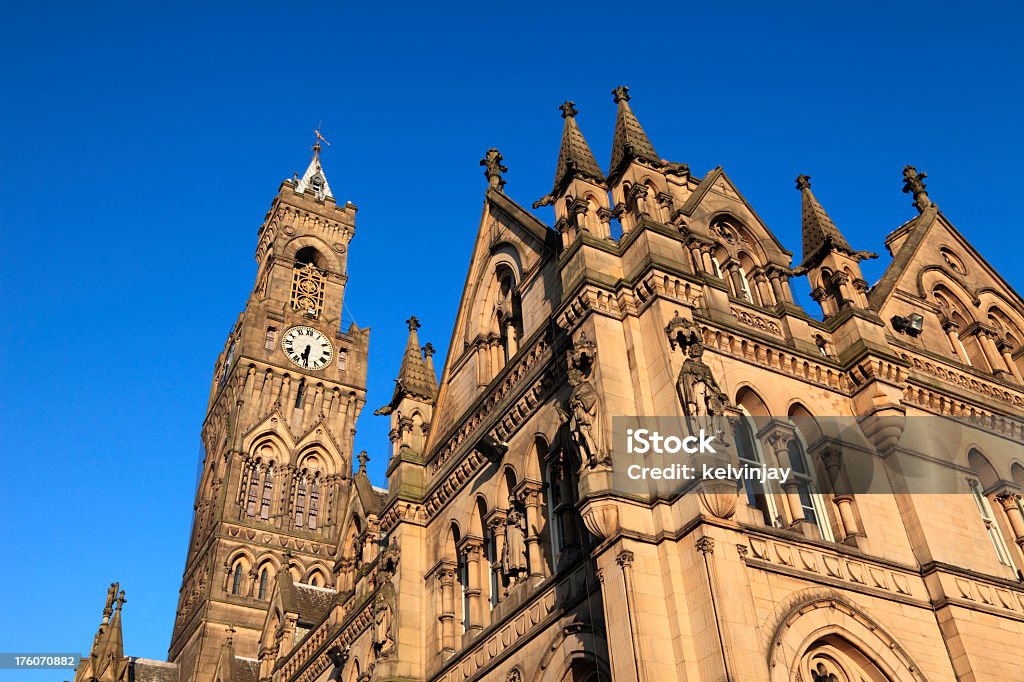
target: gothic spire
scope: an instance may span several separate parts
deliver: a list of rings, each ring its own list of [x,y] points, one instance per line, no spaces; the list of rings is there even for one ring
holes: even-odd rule
[[[857,251],[852,248],[815,197],[810,188],[810,176],[802,174],[796,178],[796,188],[801,192],[802,202],[803,261],[799,269],[811,267],[829,250],[838,250],[854,257],[859,260],[878,256],[868,251]]]
[[[417,330],[420,326],[418,319],[413,315],[407,322],[409,334],[405,351],[399,371],[393,396],[389,404],[377,410],[374,414],[381,415],[390,414],[404,396],[412,396],[430,402],[436,397],[437,389],[437,381],[432,366],[428,366],[424,359],[418,337]]]
[[[578,113],[573,101],[566,101],[560,107],[564,121],[563,132],[557,164],[552,194],[557,194],[561,192],[572,178],[580,176],[600,184],[605,183],[605,177],[574,118]]]
[[[618,106],[609,176],[615,176],[624,164],[633,159],[639,159],[655,164],[660,164],[660,158],[629,105],[628,87],[620,86],[611,91]]]
[[[319,158],[319,154],[321,150],[321,142],[330,145],[321,135],[319,129],[315,131],[316,141],[312,147],[313,155],[309,165],[302,177],[294,179],[296,192],[302,193],[309,188],[320,200],[333,197]]]
[[[124,658],[121,613],[123,605],[126,601],[123,589],[115,600],[111,600],[108,594],[107,606],[104,610],[104,624],[101,625],[89,658],[92,679],[112,682],[119,679]],[[115,601],[116,603],[109,621],[111,606]],[[116,583],[110,587],[116,588]]]

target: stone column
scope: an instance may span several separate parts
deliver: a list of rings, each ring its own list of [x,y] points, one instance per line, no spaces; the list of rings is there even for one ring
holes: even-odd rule
[[[441,624],[442,655],[446,657],[455,652],[455,611],[454,592],[455,572],[454,568],[445,567],[438,570],[437,575],[441,591],[441,612],[438,617]]]
[[[482,629],[481,593],[480,576],[480,558],[482,546],[482,542],[480,538],[467,537],[463,543],[462,550],[463,558],[466,563],[467,571],[467,584],[465,588],[468,604],[468,608],[466,634],[470,639],[476,636]]]
[[[492,597],[495,604],[500,603],[504,595],[503,584],[502,559],[504,547],[505,535],[504,529],[507,522],[503,511],[499,514],[495,513],[488,521],[488,526],[494,540],[494,558],[492,566],[490,567],[491,571],[494,575],[495,593]],[[502,510],[494,510],[498,512]]]
[[[622,571],[625,591],[626,605],[626,614],[629,621],[632,646],[637,682],[646,682],[647,678],[642,651],[637,620],[638,616],[636,612],[636,599],[634,589],[632,571],[632,565],[634,558],[633,552],[623,549],[616,557],[615,561]]]
[[[1024,383],[1024,379],[1012,356],[1014,349],[1012,344],[1004,339],[1000,339],[996,345],[998,350],[1008,370],[1019,383]]]
[[[508,349],[508,356],[510,359],[518,352],[518,341],[514,324],[514,317],[510,314],[506,316],[504,321],[506,328],[505,332],[507,341],[506,341]]]
[[[740,264],[734,261],[731,261],[725,266],[732,284],[734,298],[745,300],[743,296],[744,291],[742,277],[740,273]]]
[[[773,268],[768,271],[768,279],[772,293],[777,303],[781,303],[787,300],[782,285],[781,274],[777,269]]]
[[[941,324],[943,330],[946,334],[950,344],[951,348],[958,359],[964,364],[970,365],[969,359],[966,355],[958,334],[959,330],[959,324],[950,319],[944,319]]]
[[[1020,495],[1016,493],[1005,492],[997,495],[995,498],[1005,512],[1014,535],[1015,542],[1021,549],[1024,553],[1024,515],[1021,510],[1020,503]]]
[[[792,427],[778,423],[772,423],[763,433],[764,440],[774,453],[780,467],[793,469],[793,464],[790,457],[789,445],[795,437]],[[806,535],[813,537],[808,528],[809,523],[805,518],[799,495],[800,483],[796,480],[795,475],[791,475],[786,483],[782,484],[790,518],[790,527],[798,529]]]
[[[544,576],[543,562],[538,532],[541,516],[540,509],[543,493],[541,484],[524,480],[518,487],[517,497],[524,505],[526,509],[527,530],[525,539],[530,576]]]
[[[999,353],[996,347],[996,331],[985,327],[979,326],[976,333],[980,345],[993,373],[997,376],[1003,376],[1009,373],[1008,370],[1000,368],[1003,363]]]
[[[818,455],[828,475],[831,488],[833,495],[832,499],[837,508],[840,523],[844,532],[844,540],[861,535],[852,506],[853,496],[845,491],[845,487],[841,475],[841,451],[838,447],[826,446],[819,451]]]

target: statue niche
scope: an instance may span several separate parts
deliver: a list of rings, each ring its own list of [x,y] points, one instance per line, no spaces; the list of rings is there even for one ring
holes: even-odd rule
[[[508,510],[504,527],[504,542],[502,550],[501,563],[502,570],[508,581],[510,586],[515,584],[524,578],[528,574],[527,551],[525,540],[526,536],[526,513],[515,499],[510,497]]]
[[[568,426],[571,443],[576,450],[582,467],[610,466],[611,462],[605,443],[605,431],[603,403],[598,392],[589,380],[596,353],[596,345],[583,333],[567,358],[567,381],[571,389],[566,410],[556,405],[560,421]]]
[[[719,433],[724,433],[726,424],[725,419],[728,398],[717,382],[710,367],[703,360],[704,346],[699,331],[692,322],[683,318],[677,314],[665,329],[673,351],[677,346],[686,352],[687,357],[684,361],[677,378],[677,390],[687,424],[691,431],[702,428],[711,429]]]

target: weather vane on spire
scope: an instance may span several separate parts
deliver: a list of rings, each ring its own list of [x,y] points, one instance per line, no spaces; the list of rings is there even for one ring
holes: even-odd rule
[[[323,137],[321,133],[322,121],[319,127],[313,131],[316,138],[316,141],[312,148],[314,155],[318,155],[321,149],[321,142],[330,147],[330,142]]]

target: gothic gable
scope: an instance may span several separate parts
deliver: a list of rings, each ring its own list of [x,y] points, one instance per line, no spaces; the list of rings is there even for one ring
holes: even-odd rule
[[[712,239],[732,245],[742,240],[748,241],[750,248],[762,251],[761,257],[766,261],[786,266],[790,265],[792,253],[786,249],[743,196],[720,166],[708,173],[683,205],[679,212],[688,228],[695,232],[703,232]],[[743,227],[739,230],[720,227],[725,223],[739,224]]]
[[[440,384],[428,450],[437,437],[452,426],[504,364],[505,359],[515,354],[517,346],[543,326],[552,303],[557,297],[553,290],[558,276],[542,267],[552,261],[557,245],[557,234],[502,193],[490,189],[487,196]]]

